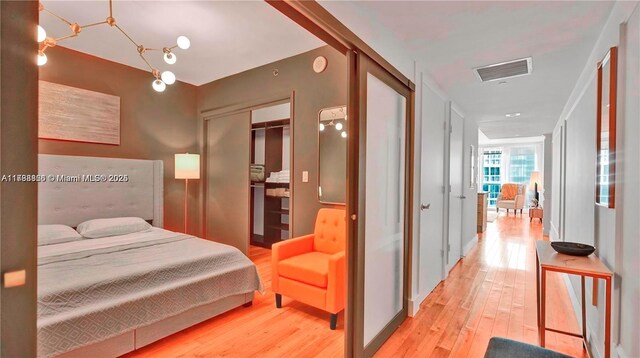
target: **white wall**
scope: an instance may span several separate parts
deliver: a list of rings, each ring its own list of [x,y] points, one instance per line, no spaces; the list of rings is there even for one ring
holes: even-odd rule
[[[470,146],[473,146],[475,159],[477,168],[478,142],[478,125],[473,119],[465,118],[464,121],[463,146],[463,196],[467,197],[462,201],[462,242],[463,256],[466,256],[470,250],[474,247],[478,240],[477,231],[477,183],[471,188],[471,161]]]
[[[595,245],[597,254],[609,268],[615,272],[613,307],[612,357],[640,357],[640,312],[638,305],[640,286],[638,259],[640,255],[639,225],[640,195],[638,188],[638,177],[640,169],[640,152],[638,144],[640,113],[638,107],[640,74],[640,13],[637,2],[617,2],[567,103],[553,135],[553,157],[562,159],[558,172],[552,172],[553,188],[558,188],[561,196],[553,200],[552,239],[582,242]],[[596,148],[595,144],[596,124],[596,65],[611,46],[619,46],[617,152],[616,209],[609,209],[595,205],[595,164]],[[604,312],[604,285],[599,285],[599,303],[595,308],[591,303],[591,296],[587,295],[587,328],[593,351],[596,356],[603,356]],[[578,298],[580,293],[579,279],[571,278],[569,284]],[[621,35],[620,24],[628,20],[627,36]],[[587,280],[586,292],[592,292],[591,280]],[[577,314],[579,308],[577,300],[574,305]]]
[[[640,310],[639,306],[640,298],[640,169],[640,115],[640,6],[637,6],[628,23],[621,53],[625,60],[623,74],[621,98],[623,104],[621,108],[617,134],[619,142],[617,156],[617,194],[616,237],[616,254],[615,271],[620,280],[619,302],[613,303],[621,308],[619,319],[619,330],[618,335],[619,351],[627,357],[640,357]]]
[[[551,219],[553,209],[551,203],[553,199],[552,170],[553,172],[553,159],[552,134],[550,133],[544,135],[543,154],[543,171],[542,171],[544,187],[543,194],[541,197],[542,201],[541,203],[544,209],[543,224],[543,235],[550,236]]]

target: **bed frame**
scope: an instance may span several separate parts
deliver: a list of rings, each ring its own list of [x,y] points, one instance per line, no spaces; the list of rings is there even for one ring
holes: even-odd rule
[[[153,226],[163,227],[163,186],[164,174],[162,161],[53,155],[41,155],[39,157],[39,173],[47,179],[38,183],[38,224],[63,224],[74,227],[84,221],[97,218],[132,216],[140,217],[151,222]],[[194,325],[214,317],[242,305],[249,306],[255,296],[253,292],[226,297],[214,302],[193,308],[175,316],[126,332],[120,335],[66,352],[58,357],[70,358],[81,357],[106,358],[119,356],[140,348]],[[107,182],[82,182],[82,175],[96,176],[107,175]],[[129,181],[123,182],[109,181],[108,175],[120,176],[126,175]]]

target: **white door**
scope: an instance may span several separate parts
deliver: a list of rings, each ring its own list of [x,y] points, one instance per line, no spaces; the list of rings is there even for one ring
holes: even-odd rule
[[[444,258],[442,254],[443,245],[444,195],[444,144],[446,113],[446,101],[424,83],[422,89],[422,121],[421,174],[420,230],[420,252],[418,285],[420,292],[431,292],[444,277]]]
[[[462,201],[464,200],[463,191],[463,119],[458,113],[449,108],[450,114],[450,154],[449,179],[450,183],[449,204],[449,214],[448,247],[447,261],[446,268],[447,273],[452,269],[461,257],[462,225]]]

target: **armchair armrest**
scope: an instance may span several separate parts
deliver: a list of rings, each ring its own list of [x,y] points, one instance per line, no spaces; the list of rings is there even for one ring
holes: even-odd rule
[[[522,209],[520,208],[524,208],[525,200],[525,195],[521,194],[517,194],[515,200],[515,208]]]
[[[332,313],[337,313],[343,310],[345,305],[345,273],[346,269],[345,252],[341,251],[331,256],[329,260],[329,264],[327,292],[327,310]]]
[[[314,234],[303,236],[283,241],[272,245],[272,288],[274,292],[278,293],[278,263],[283,260],[295,256],[310,252],[313,250]]]
[[[313,250],[314,235],[312,234],[278,242],[272,245],[272,259],[277,261],[281,261],[288,258],[309,252]]]

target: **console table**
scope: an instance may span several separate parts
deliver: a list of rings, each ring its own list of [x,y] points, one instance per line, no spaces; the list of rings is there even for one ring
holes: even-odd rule
[[[605,306],[605,322],[604,353],[605,358],[610,358],[611,321],[612,273],[594,254],[585,257],[571,256],[558,253],[552,248],[549,241],[538,240],[536,244],[536,263],[537,313],[540,345],[544,348],[546,331],[554,332],[582,338],[584,347],[589,352],[589,356],[592,356],[587,343],[586,336],[585,277],[592,277],[594,281],[593,296],[592,302],[597,305],[597,283],[599,278],[606,281]],[[545,327],[546,301],[546,277],[547,271],[557,272],[581,276],[581,302],[582,330],[581,334],[567,332]]]

